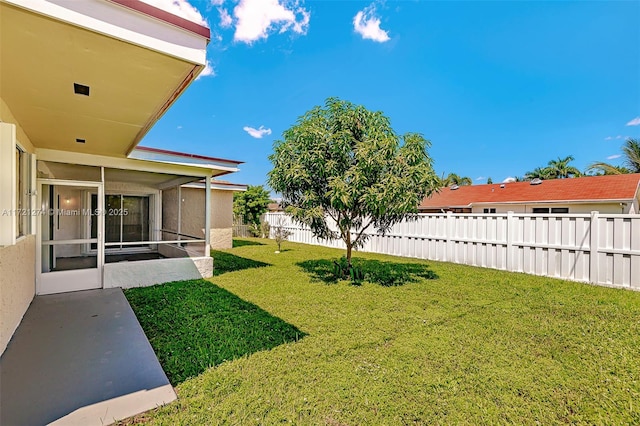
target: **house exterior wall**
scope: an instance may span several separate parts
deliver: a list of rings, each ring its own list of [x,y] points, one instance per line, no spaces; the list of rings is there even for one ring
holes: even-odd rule
[[[0,247],[0,354],[3,353],[35,294],[35,250],[36,240],[35,235],[31,234],[21,238],[13,245]],[[11,112],[7,104],[0,97],[0,121],[16,125],[16,139],[25,151],[31,154],[35,151],[31,142]]]
[[[474,205],[472,209],[472,213],[483,213],[485,209],[495,208],[497,213],[505,213],[512,211],[515,213],[532,213],[534,208],[569,208],[569,214],[589,213],[595,211],[605,214],[635,213],[635,208],[634,203],[627,203],[626,207],[621,206],[619,202],[613,203],[552,203],[518,204],[486,204]]]
[[[213,189],[211,193],[212,198],[211,205],[211,229],[210,236],[212,249],[232,248],[233,198],[233,192]],[[205,213],[205,191],[200,188],[181,187],[181,233],[198,237],[204,237]],[[163,214],[164,220],[163,224],[166,229],[177,230],[177,189],[172,189],[163,192]]]

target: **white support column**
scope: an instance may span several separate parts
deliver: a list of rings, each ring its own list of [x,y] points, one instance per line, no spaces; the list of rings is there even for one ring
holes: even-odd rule
[[[181,187],[179,184],[176,188],[177,200],[177,225],[176,229],[177,235],[177,240],[181,240],[181,225],[182,219],[181,208],[182,204]]]
[[[15,245],[17,231],[15,211],[17,207],[16,184],[16,125],[8,123],[0,123],[0,246]]]
[[[205,230],[205,251],[204,256],[210,256],[210,251],[211,217],[211,176],[210,174],[205,177]]]
[[[104,289],[104,273],[105,255],[106,227],[105,223],[106,221],[106,215],[104,213],[106,207],[105,204],[106,200],[105,191],[105,168],[101,166],[100,168],[101,178],[101,183],[98,188],[97,201],[97,206],[99,215],[96,216],[97,221],[97,264],[99,269],[100,279],[100,287]]]
[[[589,282],[597,284],[599,279],[599,265],[598,258],[599,246],[598,248],[599,240],[599,222],[598,218],[599,214],[597,211],[592,211],[590,221],[590,238],[589,257],[590,261],[589,278]]]

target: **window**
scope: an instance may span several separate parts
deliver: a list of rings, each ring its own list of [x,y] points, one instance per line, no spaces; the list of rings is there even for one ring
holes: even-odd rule
[[[548,214],[549,212],[549,208],[533,208],[532,211],[532,213],[536,214]]]
[[[484,208],[483,211],[483,213],[496,213],[496,208]]]
[[[18,146],[16,146],[16,210],[15,214],[16,226],[16,237],[20,237],[28,234],[29,232],[30,215],[28,214],[29,204],[29,155]]]
[[[551,208],[551,213],[560,214],[564,214],[569,213],[569,209],[567,208]]]

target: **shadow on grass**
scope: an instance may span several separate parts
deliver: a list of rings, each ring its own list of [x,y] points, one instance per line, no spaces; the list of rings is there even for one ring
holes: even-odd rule
[[[260,242],[254,241],[237,239],[233,239],[232,246],[233,248],[245,246],[261,245],[265,245],[266,244]]]
[[[364,281],[388,287],[395,286],[400,286],[405,284],[417,282],[424,279],[438,279],[437,274],[428,268],[428,265],[416,263],[402,263],[356,258],[352,258],[353,267],[360,268],[364,274]],[[327,283],[335,283],[339,280],[335,273],[335,264],[338,260],[317,259],[297,263],[305,272],[309,273],[313,280],[320,281]]]
[[[214,259],[214,276],[218,276],[225,273],[247,269],[271,266],[270,264],[245,258],[221,251],[212,250],[211,254]]]
[[[207,368],[260,351],[271,349],[285,343],[298,341],[306,335],[294,326],[272,315],[258,307],[205,280],[193,280],[174,282],[150,287],[125,290],[125,294],[172,385],[176,386],[189,378],[203,373]]]

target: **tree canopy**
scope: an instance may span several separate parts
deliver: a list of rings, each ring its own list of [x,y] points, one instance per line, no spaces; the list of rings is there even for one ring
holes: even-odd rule
[[[617,174],[640,173],[640,140],[631,138],[628,138],[622,146],[623,165],[614,165],[603,162],[593,162],[587,169],[587,171],[606,175]]]
[[[469,177],[464,177],[452,172],[445,177],[444,176],[440,178],[440,184],[444,187],[448,187],[454,185],[463,186],[472,185],[472,179]]]
[[[577,177],[582,176],[582,173],[575,167],[569,164],[575,159],[571,155],[563,158],[559,157],[555,160],[550,160],[546,167],[538,167],[533,170],[526,173],[525,178],[526,180],[539,179],[559,179]]]
[[[268,191],[266,191],[262,185],[255,186],[249,185],[246,191],[234,193],[233,208],[234,215],[242,217],[247,224],[260,225],[260,217],[266,212],[268,204],[270,203],[270,195]]]
[[[372,229],[382,232],[388,231],[391,226],[416,213],[422,199],[437,189],[439,181],[426,148],[431,144],[422,135],[415,133],[399,135],[392,129],[389,119],[380,112],[370,111],[363,107],[335,98],[328,98],[324,106],[316,106],[299,118],[295,124],[283,133],[282,139],[274,142],[274,152],[269,158],[274,165],[269,174],[269,186],[282,195],[283,205],[295,220],[310,227],[315,236],[322,239],[342,239],[347,247],[347,262],[351,268],[351,249],[361,247],[368,237],[365,231]],[[337,225],[337,230],[329,225],[329,219]]]

